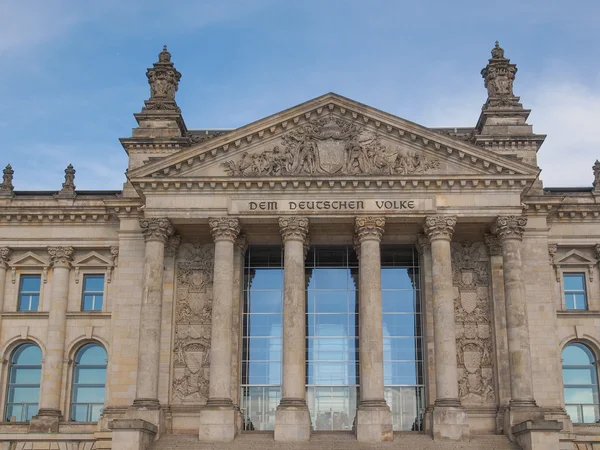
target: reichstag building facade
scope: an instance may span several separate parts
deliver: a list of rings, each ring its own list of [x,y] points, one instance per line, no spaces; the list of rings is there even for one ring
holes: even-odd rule
[[[535,156],[545,140],[528,122],[529,113],[512,90],[517,69],[497,43],[481,75],[487,92],[478,122],[471,128],[428,128],[331,93],[233,130],[188,130],[175,98],[181,76],[165,47],[147,74],[151,95],[135,118],[139,125],[121,143],[129,158],[126,183],[121,191],[84,191],[76,189],[75,167],[68,165],[61,190],[46,192],[21,191],[10,165],[6,166],[0,188],[0,349],[2,353],[0,449],[129,450],[207,448],[356,448],[378,442],[378,448],[421,449],[470,448],[557,450],[600,449],[598,362],[600,355],[600,161],[581,175],[582,188],[544,188]]]

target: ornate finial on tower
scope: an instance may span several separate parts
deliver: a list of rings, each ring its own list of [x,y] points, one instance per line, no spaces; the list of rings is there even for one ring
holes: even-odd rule
[[[594,182],[593,181],[594,192],[600,193],[600,160],[596,160],[594,166],[593,164]]]
[[[491,52],[492,56],[486,67],[482,69],[481,74],[484,79],[484,84],[488,91],[488,97],[487,101],[483,107],[483,109],[498,107],[516,107],[523,108],[519,102],[519,98],[514,95],[513,90],[513,84],[517,68],[515,64],[510,64],[510,59],[504,58],[504,49],[501,48],[496,40],[495,45]]]
[[[0,185],[0,195],[12,195],[14,189],[13,182],[13,177],[14,171],[9,163],[3,171],[3,181]]]
[[[175,101],[175,94],[178,89],[178,84],[181,78],[181,73],[176,70],[171,60],[171,55],[168,51],[165,44],[162,51],[158,54],[158,62],[154,63],[153,68],[149,68],[146,73],[151,91],[150,99],[145,102],[145,106],[142,111],[151,110],[167,110],[181,112]]]
[[[58,197],[76,197],[75,191],[75,187],[74,180],[76,171],[70,163],[65,170],[65,181],[62,185],[62,189],[58,193]]]

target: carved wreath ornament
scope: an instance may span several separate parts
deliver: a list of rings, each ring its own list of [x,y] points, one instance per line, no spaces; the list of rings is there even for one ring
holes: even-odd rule
[[[333,116],[329,116],[308,123],[283,135],[281,145],[277,145],[270,149],[257,153],[244,152],[238,161],[231,160],[222,164],[229,176],[277,176],[322,174],[329,175],[407,175],[427,173],[439,168],[439,159],[429,159],[421,154],[390,148],[382,144],[378,134],[364,129],[358,125]]]

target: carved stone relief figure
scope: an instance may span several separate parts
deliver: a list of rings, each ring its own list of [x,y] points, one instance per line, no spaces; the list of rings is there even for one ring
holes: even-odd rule
[[[176,309],[175,313],[174,362],[172,389],[174,403],[204,403],[208,396],[210,359],[210,347],[211,325],[213,269],[214,246],[210,244],[195,245],[189,244],[183,244],[181,250],[182,260],[178,261],[177,268]]]
[[[332,175],[412,175],[432,172],[439,168],[439,160],[430,158],[418,153],[390,148],[382,143],[379,135],[349,121],[330,115],[330,116],[312,121],[283,135],[281,144],[258,153],[243,153],[240,159],[228,161],[222,164],[226,173],[231,176],[280,176],[321,174]]]
[[[488,270],[487,256],[485,246],[482,242],[470,243],[471,242],[452,243],[452,256],[453,282],[455,290],[455,310],[458,370],[459,376],[459,394],[462,402],[466,404],[480,404],[493,403],[496,397],[493,375],[493,352],[491,335]]]

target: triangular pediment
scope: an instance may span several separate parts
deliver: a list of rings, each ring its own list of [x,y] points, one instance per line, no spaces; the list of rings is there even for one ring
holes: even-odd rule
[[[49,261],[33,252],[29,251],[22,255],[17,258],[13,259],[9,264],[13,267],[21,267],[25,266],[34,267],[46,267],[50,265]]]
[[[554,264],[558,266],[563,265],[593,265],[597,263],[596,259],[591,258],[579,251],[575,249],[568,252],[560,258],[555,260]]]
[[[91,251],[77,259],[73,262],[73,266],[78,267],[78,266],[87,267],[106,267],[113,266],[113,262],[109,259],[104,257],[95,251]]]
[[[132,170],[128,175],[134,185],[155,181],[183,180],[254,179],[260,178],[279,179],[316,178],[329,180],[339,177],[349,178],[374,177],[381,179],[396,179],[404,177],[415,177],[435,179],[445,176],[480,176],[486,179],[503,178],[535,179],[537,168],[452,138],[430,129],[334,94],[328,94],[202,143],[173,155]]]

